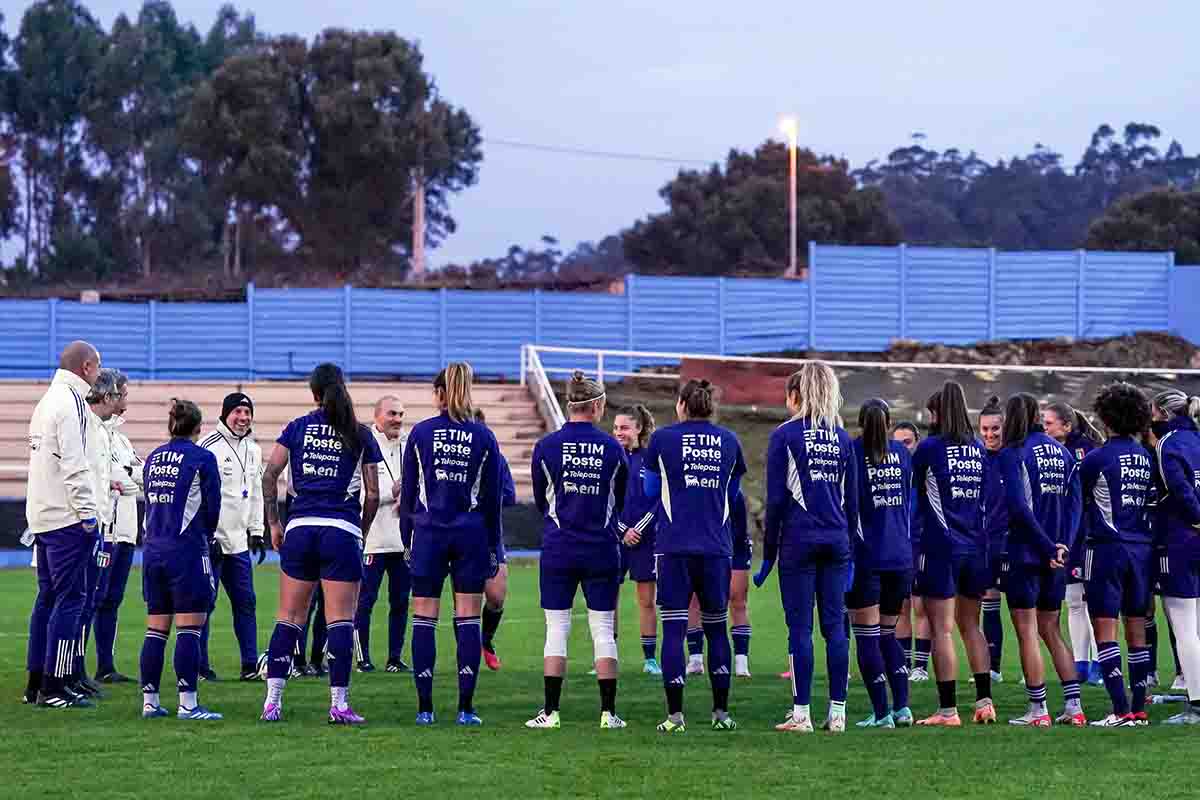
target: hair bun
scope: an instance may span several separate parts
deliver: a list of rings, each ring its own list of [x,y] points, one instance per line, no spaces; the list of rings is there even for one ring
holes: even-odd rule
[[[584,372],[580,370],[575,370],[572,374],[571,380],[576,383],[583,382],[586,378]]]

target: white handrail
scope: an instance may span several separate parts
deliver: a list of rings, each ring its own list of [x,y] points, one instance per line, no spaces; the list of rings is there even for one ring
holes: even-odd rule
[[[679,374],[647,372],[621,372],[606,367],[605,358],[655,359],[673,361],[693,360],[758,364],[787,364],[799,366],[814,359],[778,358],[688,353],[641,351],[550,346],[528,344],[523,346],[541,364],[539,353],[571,354],[591,356],[596,359],[596,374],[614,377],[636,377],[640,379],[658,379],[679,380]],[[1023,373],[1040,372],[1095,374],[1143,374],[1167,376],[1200,375],[1200,369],[1163,367],[1090,367],[1047,365],[1001,365],[957,363],[847,361],[822,360],[830,366],[841,368],[875,368],[929,370],[956,370]],[[575,368],[545,368],[542,372],[569,373]]]
[[[551,432],[559,430],[566,422],[562,409],[536,348],[531,345],[523,345],[521,353],[521,368],[522,384],[526,385],[528,381],[532,381],[532,390],[539,407],[550,428]]]

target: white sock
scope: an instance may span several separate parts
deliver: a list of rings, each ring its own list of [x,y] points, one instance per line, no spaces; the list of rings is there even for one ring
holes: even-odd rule
[[[1176,641],[1179,657],[1185,676],[1200,676],[1200,610],[1200,604],[1197,599],[1188,599],[1164,597],[1163,603],[1176,635]],[[1200,701],[1200,680],[1193,680],[1189,678],[1187,682],[1189,700],[1194,703]]]
[[[160,703],[160,696],[158,692],[143,692],[143,699],[144,705],[157,707]]]
[[[845,701],[830,701],[829,716],[845,716],[846,710],[846,705]]]
[[[348,704],[347,700],[348,694],[348,687],[330,687],[331,693],[331,705],[338,710],[343,711],[348,708]]]
[[[1066,597],[1068,608],[1068,627],[1074,661],[1078,662],[1095,660],[1094,653],[1095,644],[1093,639],[1092,628],[1084,595],[1085,584],[1068,584]]]
[[[811,718],[810,707],[809,705],[794,705],[792,715],[793,721],[797,722],[804,718]]]
[[[282,706],[282,697],[286,680],[282,678],[267,678],[267,696],[264,704]]]
[[[182,708],[191,709],[196,707],[197,703],[197,692],[193,691],[188,692],[182,691],[179,694],[179,703]]]

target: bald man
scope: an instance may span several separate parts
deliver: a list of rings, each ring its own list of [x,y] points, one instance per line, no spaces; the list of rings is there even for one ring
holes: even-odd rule
[[[59,710],[91,706],[91,702],[71,685],[80,618],[85,599],[87,566],[99,546],[97,520],[99,500],[85,449],[92,417],[85,400],[99,376],[101,361],[97,349],[85,341],[73,341],[61,353],[59,366],[48,389],[35,408],[29,430],[30,454],[26,510],[29,529],[35,535],[38,593],[31,616],[27,656],[28,681],[24,701]]]
[[[355,646],[359,672],[371,672],[375,670],[370,654],[370,624],[373,607],[377,600],[384,576],[388,578],[389,622],[387,673],[409,672],[409,668],[401,658],[407,628],[411,577],[400,535],[396,501],[400,491],[400,478],[405,438],[402,434],[405,408],[397,397],[385,394],[375,405],[372,431],[384,458],[379,467],[380,509],[364,541],[364,573],[355,620]]]

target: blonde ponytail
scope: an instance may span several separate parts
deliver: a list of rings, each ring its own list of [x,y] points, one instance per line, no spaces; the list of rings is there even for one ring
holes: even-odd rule
[[[453,362],[439,373],[434,382],[434,387],[438,395],[439,401],[450,418],[457,422],[464,422],[474,419],[474,413],[471,392],[473,381],[473,369],[468,362]]]

